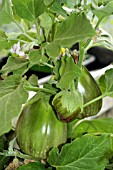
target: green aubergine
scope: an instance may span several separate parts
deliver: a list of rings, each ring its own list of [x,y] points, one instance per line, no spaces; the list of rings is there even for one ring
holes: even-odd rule
[[[57,95],[54,98],[52,103],[56,111],[58,119],[62,121],[63,122],[70,122],[74,120],[76,118],[83,118],[95,115],[99,112],[102,106],[102,100],[99,100],[87,106],[81,111],[81,108],[79,104],[74,107],[70,107],[73,106],[70,102],[71,101],[76,103],[76,100],[83,100],[83,104],[84,104],[92,100],[101,95],[101,92],[99,87],[96,81],[95,80],[86,68],[83,65],[82,70],[82,74],[79,78],[78,80],[78,84],[75,93],[73,90],[72,92],[70,91],[64,92],[67,93],[68,93],[66,102],[67,102],[65,107],[64,104],[64,99],[63,99],[65,95],[62,91]],[[80,93],[82,97],[81,99],[79,93]],[[78,90],[78,94],[77,92]]]
[[[80,93],[82,94],[84,103],[85,104],[101,95],[101,91],[96,81],[95,80],[86,68],[86,67],[83,66],[82,69],[82,75],[79,79],[77,88]],[[87,106],[83,109],[82,113],[78,114],[77,118],[83,118],[96,115],[100,110],[102,106],[102,99],[99,100]]]
[[[46,159],[48,153],[52,147],[57,147],[62,144],[66,143],[67,137],[67,124],[62,122],[58,120],[50,104],[48,98],[46,101],[46,95],[44,94],[45,95],[42,94],[43,97],[36,99],[37,96],[33,97],[30,102],[28,102],[23,109],[22,113],[21,113],[19,118],[17,124],[16,128],[17,142],[22,152],[23,152],[35,158],[42,159]],[[39,94],[40,96],[42,95],[40,94]]]
[[[71,91],[65,90],[63,90],[61,91],[55,95],[55,97],[53,99],[52,103],[56,111],[56,114],[59,120],[61,120],[63,122],[70,122],[74,120],[81,111],[81,104],[84,103],[80,101],[80,100],[84,101],[83,100],[81,96],[80,92],[76,91],[78,90]]]

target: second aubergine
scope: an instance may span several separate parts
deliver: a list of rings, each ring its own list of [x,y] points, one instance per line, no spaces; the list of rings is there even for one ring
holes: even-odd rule
[[[92,104],[89,105],[82,109],[80,108],[82,108],[81,104],[83,103],[83,105],[96,98],[101,95],[101,92],[99,87],[96,81],[95,80],[85,67],[83,65],[82,70],[82,75],[79,77],[77,86],[75,89],[75,91],[69,91],[67,90],[59,92],[54,98],[52,103],[56,111],[58,119],[62,121],[63,122],[70,122],[77,118],[81,119],[87,117],[95,115],[100,111],[102,104],[102,99],[92,103]],[[82,102],[79,101],[82,100]],[[66,96],[66,101],[65,99]],[[75,106],[74,104],[75,102]],[[65,101],[67,102],[64,102]]]
[[[101,92],[99,87],[96,81],[95,80],[86,68],[83,65],[82,70],[82,74],[79,79],[77,88],[80,93],[82,94],[83,98],[84,104],[87,103],[92,100],[96,98],[101,95]],[[102,99],[99,100],[89,105],[84,108],[82,113],[78,114],[77,118],[83,118],[95,115],[99,112],[102,106]]]

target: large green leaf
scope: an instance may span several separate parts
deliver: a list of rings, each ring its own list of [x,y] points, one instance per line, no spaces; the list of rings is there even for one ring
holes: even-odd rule
[[[6,94],[14,91],[12,90],[15,90],[17,88],[21,81],[21,77],[16,75],[11,76],[8,77],[4,80],[0,80],[0,98],[4,96],[4,95],[8,95]]]
[[[6,39],[0,39],[0,50],[5,49],[10,50],[8,49],[12,49],[10,48],[18,41],[16,40],[9,41]]]
[[[11,76],[0,82],[1,87],[0,92],[0,118],[1,116],[0,123],[0,135],[1,135],[9,131],[12,127],[12,119],[17,116],[18,116],[21,110],[23,102],[24,103],[25,103],[28,97],[28,93],[24,90],[22,81],[19,84],[19,80],[18,76]]]
[[[112,140],[109,135],[96,136],[90,135],[86,135],[81,138],[78,138],[69,144],[64,145],[60,153],[59,153],[57,148],[53,148],[50,154],[48,161],[50,165],[54,167],[58,170],[91,170],[104,170],[106,165],[107,165],[108,161],[107,159],[109,158],[110,154],[112,154],[112,148],[111,144]]]
[[[1,71],[3,75],[3,77],[5,77],[11,72],[15,73],[16,74],[23,75],[28,69],[28,65],[29,61],[24,59],[21,59],[17,57],[10,57],[12,56],[8,57],[7,63],[2,67],[2,71]]]
[[[100,118],[102,119],[87,120],[81,121],[77,123],[74,125],[72,125],[72,129],[73,133],[72,134],[72,138],[76,138],[82,136],[82,135],[87,133],[98,134],[106,133],[107,135],[107,133],[110,134],[110,133],[113,134],[113,119],[111,118]]]
[[[41,50],[31,50],[29,53],[29,60],[31,64],[35,64],[39,63],[42,57],[42,55]]]
[[[24,19],[25,19],[29,21],[34,22],[36,18],[40,16],[45,10],[45,6],[42,0],[21,0],[23,1],[19,0],[12,0],[12,2],[15,8],[18,15]]]
[[[112,1],[108,1],[108,2],[105,6],[101,7],[93,6],[91,3],[91,8],[89,8],[92,12],[94,14],[100,19],[102,19],[107,16],[109,16],[113,14],[113,9],[112,11],[113,7],[113,1],[111,0]]]
[[[65,20],[65,21],[58,25],[57,30],[55,34],[53,42],[52,42],[46,46],[47,53],[50,57],[54,58],[58,56],[59,56],[60,51],[61,47],[70,47],[75,43],[79,41],[86,40],[86,39],[95,35],[95,32],[92,27],[89,21],[84,14],[82,14],[78,15],[74,13],[70,15],[68,19]]]
[[[5,24],[9,24],[9,23],[14,21],[13,18],[13,13],[11,4],[10,0],[6,0],[3,6],[3,7],[0,12],[0,25]]]

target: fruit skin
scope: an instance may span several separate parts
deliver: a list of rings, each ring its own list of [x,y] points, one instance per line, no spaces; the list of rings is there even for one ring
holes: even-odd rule
[[[61,144],[66,143],[67,139],[67,124],[65,123],[63,123],[57,119],[55,114],[50,104],[49,105],[49,101],[45,101],[45,99],[40,98],[38,99],[33,101],[27,104],[24,108],[18,120],[16,128],[17,142],[21,150],[25,153],[39,159],[46,159],[47,153],[52,147],[56,147],[60,145]]]
[[[82,70],[82,75],[79,79],[77,89],[82,95],[83,97],[84,104],[88,102],[101,95],[101,92],[99,87],[96,81],[95,80],[86,68],[83,65]],[[102,99],[99,100],[89,105],[84,108],[82,113],[78,114],[77,118],[83,118],[95,115],[99,112],[102,106]]]
[[[79,100],[78,96],[79,97],[80,96],[78,91],[72,91],[64,90],[66,91],[62,91],[57,94],[54,98],[52,102],[53,105],[56,111],[56,112],[58,119],[62,121],[63,122],[68,122],[66,123],[73,121],[81,111],[80,105],[77,105],[75,104],[77,100]],[[62,101],[66,100],[65,101],[65,102]],[[81,99],[82,101],[82,98]]]
[[[101,92],[99,87],[96,81],[95,80],[86,68],[83,65],[82,70],[82,75],[79,77],[77,86],[75,89],[75,91],[69,92],[71,91],[67,91],[68,95],[67,96],[67,104],[68,105],[64,106],[62,100],[63,102],[63,94],[61,90],[57,96],[56,94],[55,98],[54,98],[52,103],[56,111],[58,119],[62,121],[63,122],[70,122],[77,118],[81,119],[87,117],[95,115],[99,112],[102,106],[102,99],[99,100],[89,105],[82,109],[82,106],[78,105],[77,107],[74,108],[73,106],[71,109],[70,105],[71,107],[70,101],[74,101],[76,103],[76,100],[83,100],[83,105],[88,102],[92,100],[101,95]],[[81,99],[79,93],[80,93],[82,97]],[[78,90],[78,95],[77,93]],[[73,100],[70,99],[72,98]],[[70,96],[71,94],[71,98]],[[79,98],[78,96],[79,94]],[[76,106],[76,104],[74,105]]]

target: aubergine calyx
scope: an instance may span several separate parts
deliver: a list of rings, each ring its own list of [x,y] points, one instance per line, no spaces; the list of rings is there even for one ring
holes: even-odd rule
[[[59,92],[53,99],[52,103],[56,112],[58,119],[62,121],[63,122],[70,122],[74,120],[78,115],[82,111],[83,101],[81,94],[76,90],[73,91],[63,90]]]
[[[63,123],[57,119],[52,107],[49,102],[48,98],[45,94],[37,93],[37,96],[44,96],[42,97],[38,97],[34,96],[28,104],[25,105],[19,117],[16,128],[17,142],[22,152],[31,156],[37,159],[46,159],[48,153],[52,147],[57,147],[62,144],[66,143],[67,139],[67,123]]]

